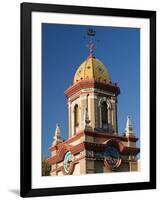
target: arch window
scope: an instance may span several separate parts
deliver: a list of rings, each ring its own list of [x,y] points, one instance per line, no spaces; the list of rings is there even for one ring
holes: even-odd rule
[[[76,104],[74,108],[74,123],[75,127],[79,125],[79,116],[78,109],[78,105]]]
[[[101,107],[101,114],[102,124],[102,128],[106,130],[108,127],[108,112],[107,103],[106,102],[102,102]]]

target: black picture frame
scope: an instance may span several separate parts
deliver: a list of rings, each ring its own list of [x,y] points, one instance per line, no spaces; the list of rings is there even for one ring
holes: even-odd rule
[[[46,196],[55,195],[78,194],[79,193],[92,193],[122,191],[133,190],[152,189],[156,189],[156,11],[135,10],[92,7],[57,5],[46,4],[28,3],[22,3],[21,6],[21,143],[20,152],[21,164],[20,195],[23,197]],[[117,16],[139,18],[145,18],[149,19],[150,23],[150,89],[150,182],[125,183],[117,184],[97,185],[68,187],[48,188],[42,188],[32,189],[31,176],[32,167],[31,162],[31,125],[32,114],[31,109],[32,109],[31,94],[32,89],[31,74],[31,47],[32,43],[31,32],[31,15],[33,11],[38,12],[50,12],[61,13],[84,14],[90,15],[113,16]]]

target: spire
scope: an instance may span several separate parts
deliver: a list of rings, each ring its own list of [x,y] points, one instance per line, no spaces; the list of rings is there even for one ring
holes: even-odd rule
[[[63,142],[63,140],[61,136],[61,133],[59,124],[56,124],[56,128],[54,138],[53,136],[53,141],[52,146],[56,145]]]
[[[127,137],[131,137],[129,136],[134,137],[133,127],[132,124],[130,116],[127,116],[126,126],[125,131],[125,136]]]
[[[87,46],[89,50],[89,56],[93,56],[93,52],[95,48],[95,45],[93,41],[93,37],[95,36],[96,32],[96,31],[90,28],[87,30],[88,39],[88,43]]]

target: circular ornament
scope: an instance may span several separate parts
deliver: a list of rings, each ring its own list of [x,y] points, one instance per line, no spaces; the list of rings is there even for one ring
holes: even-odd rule
[[[119,152],[114,146],[107,146],[104,152],[104,164],[111,169],[114,170],[114,169],[119,167],[121,163],[121,160]]]
[[[69,151],[65,154],[63,164],[64,171],[64,174],[72,174],[73,172],[73,168],[74,168],[73,164],[74,158],[73,154]]]

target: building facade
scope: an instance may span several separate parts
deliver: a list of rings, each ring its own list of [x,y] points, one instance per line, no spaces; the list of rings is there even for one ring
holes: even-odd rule
[[[59,125],[57,125],[52,144],[50,148],[51,155],[47,162],[51,165],[51,169],[50,176],[58,175],[77,175],[93,173],[117,172],[132,171],[138,171],[138,164],[137,155],[140,150],[136,145],[138,138],[135,137],[130,117],[128,115],[126,125],[123,136],[118,133],[117,102],[117,98],[120,93],[120,89],[117,83],[113,83],[105,66],[102,62],[93,55],[93,49],[90,49],[89,57],[79,66],[74,76],[72,85],[66,89],[65,94],[68,100],[68,139],[63,142]]]

